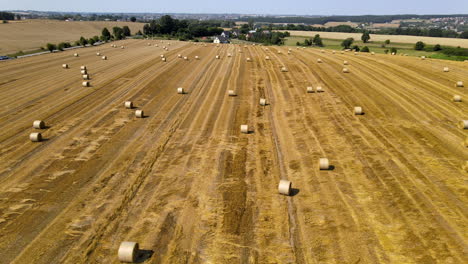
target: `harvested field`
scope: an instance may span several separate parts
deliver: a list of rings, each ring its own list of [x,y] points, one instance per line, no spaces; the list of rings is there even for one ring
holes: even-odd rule
[[[127,25],[133,34],[143,29],[144,23],[122,22],[86,21],[75,21],[71,22],[52,20],[26,20],[24,21],[11,22],[6,24],[0,24],[0,54],[3,55],[15,53],[21,50],[24,51],[36,49],[43,47],[48,43],[57,44],[61,42],[73,42],[78,40],[81,36],[88,38],[95,36],[100,36],[103,28],[107,27],[111,33],[114,26],[122,27]]]
[[[411,43],[413,44],[419,41],[423,41],[424,43],[432,45],[439,44],[441,45],[468,48],[468,39],[450,38],[427,37],[419,36],[393,35],[388,35],[370,34],[371,38],[370,41],[378,41],[382,42],[388,39],[393,43]],[[292,36],[301,36],[312,37],[319,33],[322,38],[333,39],[338,39],[343,40],[350,37],[354,38],[356,40],[360,40],[362,35],[361,33],[352,33],[332,32],[310,31],[302,31],[288,30]]]
[[[270,47],[270,52],[259,46],[214,45],[202,46],[173,41],[169,52],[153,45],[159,41],[128,40],[118,42],[126,49],[116,49],[106,45],[81,49],[79,58],[69,51],[0,63],[0,231],[0,263],[118,263],[117,250],[122,241],[136,241],[144,251],[139,263],[466,263],[468,201],[466,181],[467,173],[461,168],[468,158],[468,148],[463,145],[468,131],[457,127],[458,121],[468,119],[467,101],[452,102],[454,93],[467,98],[466,88],[454,87],[456,81],[468,82],[468,63],[381,55],[321,53],[318,49],[297,50],[288,56],[286,48]],[[292,181],[291,197],[278,194],[278,184],[281,179]],[[81,87],[80,65],[86,65],[92,87]],[[28,137],[31,132],[42,132],[43,142],[31,142]],[[319,170],[319,158],[329,159],[329,170]],[[33,120],[45,121],[46,129],[32,129]],[[324,87],[322,93],[306,93],[307,86]],[[349,62],[350,73],[342,74],[344,60]],[[364,115],[354,115],[355,105],[364,108]],[[145,119],[135,117],[135,110],[144,110]],[[241,124],[249,125],[249,133],[240,133]],[[124,101],[132,101],[133,109],[124,108]],[[109,57],[105,62],[96,55],[96,51]],[[177,87],[184,87],[185,95],[176,93]],[[264,107],[258,103],[261,97],[268,102]],[[233,89],[238,96],[226,96]],[[190,59],[177,59],[178,53]],[[440,70],[450,66],[450,73]],[[161,62],[160,54],[169,59]],[[280,72],[283,65],[289,72]],[[65,62],[70,69],[61,68]]]

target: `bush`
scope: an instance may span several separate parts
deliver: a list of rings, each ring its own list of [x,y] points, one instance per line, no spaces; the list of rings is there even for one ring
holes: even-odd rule
[[[423,50],[425,46],[425,43],[421,42],[423,41],[418,41],[415,45],[415,50]]]
[[[363,46],[365,47],[362,47],[361,52],[369,52],[370,51],[368,47],[367,46]]]
[[[387,49],[383,51],[385,52],[383,53],[388,54],[389,50]]]
[[[441,45],[440,44],[436,44],[435,46],[434,44],[433,51],[438,51],[442,50]]]
[[[384,44],[388,45],[389,43],[390,45],[390,40],[388,39],[386,40],[385,40]]]
[[[343,41],[341,44],[341,46],[345,49],[349,49],[352,44],[354,41],[354,39],[352,38],[348,38],[344,40]]]
[[[359,46],[357,45],[355,45],[351,48],[357,52],[361,51],[360,50]]]
[[[48,50],[51,52],[56,49],[57,49],[56,45],[49,43],[47,43],[46,48]]]
[[[397,49],[394,47],[393,46],[390,50],[391,53],[393,53],[397,54]]]

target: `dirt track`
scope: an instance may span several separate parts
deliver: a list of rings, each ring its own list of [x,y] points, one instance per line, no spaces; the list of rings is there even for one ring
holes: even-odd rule
[[[461,167],[468,158],[467,148],[461,144],[468,134],[456,126],[459,120],[468,119],[467,88],[455,88],[455,82],[461,80],[468,85],[468,63],[419,59],[407,57],[363,54],[358,55],[322,53],[315,49],[295,50],[288,56],[286,48],[245,47],[229,45],[203,47],[174,41],[166,53],[161,47],[147,46],[147,41],[130,40],[122,42],[127,49],[115,49],[108,45],[79,50],[80,57],[74,58],[71,51],[0,63],[0,263],[117,263],[117,250],[121,240],[138,241],[142,249],[154,251],[151,256],[141,256],[144,263],[461,263],[467,263],[467,174]],[[43,119],[49,127],[42,132],[47,141],[34,144],[27,139],[35,119]],[[280,179],[289,179],[296,189],[291,197],[279,195],[276,187]],[[148,115],[145,119],[134,118],[134,111],[122,107],[125,100],[131,100]],[[80,65],[88,66],[92,88],[81,87]],[[329,158],[334,170],[318,171],[320,157]],[[306,87],[321,85],[326,92],[306,94]],[[240,134],[240,124],[253,126],[253,134]],[[352,111],[356,105],[364,107],[365,115],[355,116]],[[343,60],[350,62],[348,75],[341,72]],[[455,93],[461,95],[465,102],[455,103],[450,100]],[[105,62],[95,55],[98,50],[109,58]],[[265,96],[270,104],[264,107],[257,102]],[[176,87],[184,87],[188,94],[176,94]],[[236,90],[238,97],[227,97],[227,90]],[[177,58],[178,53],[189,57],[188,62]],[[168,59],[165,64],[158,56],[164,53]],[[62,63],[69,63],[70,69],[61,69]],[[450,72],[442,72],[444,66],[450,67]],[[284,64],[289,72],[279,71]]]

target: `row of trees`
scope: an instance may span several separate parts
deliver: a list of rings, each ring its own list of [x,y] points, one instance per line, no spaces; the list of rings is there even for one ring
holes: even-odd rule
[[[178,38],[182,40],[192,39],[196,37],[208,36],[212,36],[222,34],[223,30],[219,21],[205,21],[187,20],[183,20],[173,19],[170,15],[165,15],[159,19],[150,21],[150,23],[144,25],[143,30],[144,35],[158,36],[163,35],[173,36]]]
[[[244,34],[240,34],[239,39],[244,40],[271,45],[283,45],[284,43],[284,38],[290,36],[290,32],[267,32],[260,31],[246,35]]]
[[[415,50],[432,52],[430,51],[441,51],[443,54],[453,56],[459,56],[468,57],[468,50],[467,48],[455,47],[448,47],[442,46],[438,44],[432,46],[425,43],[421,41],[417,41],[414,47]]]
[[[323,47],[324,45],[322,40],[319,34],[317,34],[313,37],[315,38],[306,39],[305,38],[304,43],[297,42],[296,45],[299,46],[310,46],[315,45],[313,46]]]
[[[13,20],[15,19],[15,15],[13,13],[7,12],[0,12],[0,20]]]

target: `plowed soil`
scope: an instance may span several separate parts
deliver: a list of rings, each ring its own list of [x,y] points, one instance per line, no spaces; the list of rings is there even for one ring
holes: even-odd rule
[[[455,87],[456,80],[468,84],[468,64],[461,62],[429,60],[398,56],[321,52],[316,49],[293,50],[289,56],[286,48],[226,45],[196,45],[183,42],[167,42],[135,40],[117,42],[127,48],[93,47],[3,62],[0,66],[0,263],[118,263],[117,250],[121,241],[137,241],[143,250],[138,263],[467,263],[468,210],[467,173],[461,167],[468,158],[468,148],[463,144],[468,132],[456,126],[459,121],[468,118],[468,89]],[[294,188],[291,197],[278,194],[277,186],[280,179],[290,179]],[[80,65],[87,65],[91,87],[81,87]],[[318,159],[328,157],[332,166],[330,170],[318,170]],[[40,131],[46,140],[32,143],[27,136]],[[44,120],[48,128],[39,130],[31,128],[33,120]],[[323,93],[306,93],[306,86],[323,86]],[[240,134],[240,124],[249,124],[250,134]],[[365,114],[357,116],[352,112],[355,106],[363,107]],[[136,118],[133,112],[138,109],[144,110],[146,118]],[[349,62],[350,73],[342,73],[344,59]],[[124,109],[126,100],[134,101],[135,109]],[[459,103],[451,101],[454,94],[460,94],[464,101]],[[229,98],[227,90],[236,90],[237,96]],[[267,98],[268,105],[260,106],[259,98]],[[105,61],[96,55],[97,51],[109,57]],[[177,94],[177,87],[184,87],[186,94]],[[188,60],[177,58],[177,54],[188,56]],[[62,69],[62,63],[69,63],[69,69]],[[289,72],[280,72],[281,66],[286,66]],[[160,54],[165,54],[167,62],[161,61]],[[451,72],[442,72],[446,65]]]

